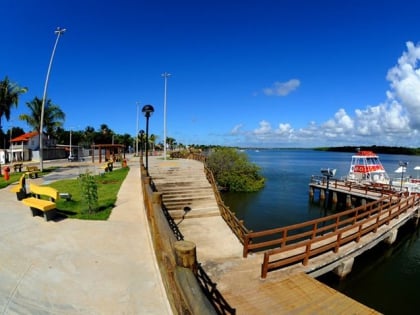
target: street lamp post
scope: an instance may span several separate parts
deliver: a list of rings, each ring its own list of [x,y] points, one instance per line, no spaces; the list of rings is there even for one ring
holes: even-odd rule
[[[167,80],[169,76],[171,76],[172,75],[166,72],[165,72],[161,75],[164,79],[164,160],[166,160],[167,150],[167,143],[166,125],[166,115],[167,97]]]
[[[325,209],[328,209],[329,199],[330,192],[329,191],[329,182],[330,178],[334,177],[336,172],[336,169],[332,169],[329,168],[325,169],[321,169],[321,174],[325,176],[327,181],[326,186],[326,198]]]
[[[401,180],[400,191],[402,191],[403,183],[404,172],[405,172],[408,165],[408,162],[404,162],[401,161],[400,160],[399,165],[401,168]]]
[[[51,69],[56,49],[60,37],[66,30],[66,29],[58,27],[55,31],[56,36],[57,35],[55,43],[52,52],[47,72],[44,88],[41,110],[39,134],[40,140],[39,152],[40,160],[40,170],[43,171],[43,125],[45,105],[47,94],[48,83]]]
[[[72,158],[72,130],[70,127],[70,131],[69,144],[69,158],[67,159],[71,160]]]
[[[145,134],[144,130],[140,130],[137,136],[139,138],[140,138],[140,163],[142,166],[143,160],[143,144],[144,132]]]
[[[136,102],[136,106],[137,110],[136,115],[136,156],[138,156],[139,151],[138,147],[139,145],[139,141],[138,137],[139,133],[139,102]]]
[[[145,151],[146,156],[146,160],[145,167],[148,173],[148,151],[149,143],[148,139],[149,139],[148,135],[149,127],[149,119],[150,117],[154,111],[154,109],[152,105],[145,105],[142,109],[142,111],[144,114],[146,118],[146,148],[145,146],[146,153]]]
[[[9,133],[10,131],[9,138],[9,146],[11,158],[10,159],[10,163],[13,163],[13,153],[12,138],[12,133],[13,127],[14,126],[10,125],[10,129]]]

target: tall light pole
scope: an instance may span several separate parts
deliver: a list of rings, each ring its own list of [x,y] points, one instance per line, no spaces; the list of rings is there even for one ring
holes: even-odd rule
[[[137,111],[136,116],[136,155],[137,157],[139,152],[138,148],[139,142],[138,136],[139,138],[139,107],[140,103],[138,102],[136,102]]]
[[[12,124],[13,120],[11,120],[9,126],[9,130],[10,128],[9,133],[10,131],[9,138],[9,148],[11,157],[10,158],[10,163],[13,163],[13,148],[11,140],[12,142],[12,136],[13,126]]]
[[[149,128],[149,119],[154,111],[154,109],[152,105],[145,105],[144,107],[143,105],[142,111],[144,114],[146,118],[146,148],[145,146],[146,160],[145,167],[148,173],[148,156],[149,138],[148,134]]]
[[[138,134],[138,136],[140,139],[140,165],[143,165],[143,146],[144,132],[145,134],[144,130],[140,130]]]
[[[167,97],[167,79],[172,75],[169,73],[165,72],[161,75],[164,79],[164,160],[166,160],[167,150],[167,145],[166,140],[167,142],[166,127],[166,115]]]
[[[71,160],[72,158],[72,128],[70,128],[70,132],[69,143],[69,158],[67,159]]]
[[[405,162],[401,161],[400,160],[399,165],[401,169],[401,180],[400,191],[402,191],[403,185],[404,171],[405,173],[408,165],[408,162]]]
[[[42,103],[41,110],[39,134],[40,140],[39,152],[40,158],[40,170],[43,171],[43,129],[44,111],[47,94],[47,92],[49,77],[54,57],[57,45],[60,37],[66,30],[66,29],[58,27],[55,31],[56,36],[57,35],[55,43],[52,52],[47,72],[44,88]]]

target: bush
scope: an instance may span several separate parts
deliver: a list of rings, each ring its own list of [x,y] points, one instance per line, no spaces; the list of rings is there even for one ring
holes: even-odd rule
[[[257,191],[263,188],[265,180],[260,174],[260,169],[257,165],[250,163],[247,156],[244,152],[239,152],[233,148],[217,148],[207,157],[207,165],[212,172],[217,183],[222,188],[234,192],[252,192]]]
[[[98,187],[94,177],[88,172],[84,173],[86,174],[81,174],[79,178],[82,199],[86,207],[82,210],[82,213],[90,215],[96,212],[98,208]]]

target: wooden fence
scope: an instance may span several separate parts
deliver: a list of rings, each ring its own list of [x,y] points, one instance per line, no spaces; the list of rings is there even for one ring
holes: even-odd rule
[[[277,248],[269,249],[264,253],[264,258],[261,271],[261,277],[266,278],[268,271],[286,266],[287,265],[300,262],[304,265],[307,265],[310,258],[327,252],[332,250],[336,253],[339,251],[340,247],[352,241],[359,242],[361,237],[371,232],[375,233],[381,225],[389,225],[390,221],[399,217],[399,215],[409,210],[418,207],[419,200],[417,195],[406,196],[400,194],[397,196],[387,196],[378,200],[356,208],[318,219],[285,227],[247,234],[244,249],[244,258],[250,250],[260,250],[267,247],[278,246]],[[278,236],[270,240],[257,243],[255,239],[269,236]]]
[[[222,217],[232,231],[241,243],[244,244],[245,238],[246,235],[251,232],[244,224],[244,221],[237,218],[235,213],[230,210],[230,208],[225,205],[221,197],[215,180],[212,172],[206,165],[206,160],[205,156],[201,154],[192,153],[187,157],[201,162],[205,165],[204,166],[206,177],[213,189],[216,201],[218,205],[219,210]]]

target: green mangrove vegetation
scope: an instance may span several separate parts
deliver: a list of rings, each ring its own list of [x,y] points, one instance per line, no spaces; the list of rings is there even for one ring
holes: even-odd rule
[[[265,179],[260,174],[260,168],[248,160],[246,153],[240,152],[236,148],[218,147],[209,152],[206,162],[208,167],[212,172],[217,183],[220,188],[226,190],[236,192],[252,192],[260,190],[264,187]]]

